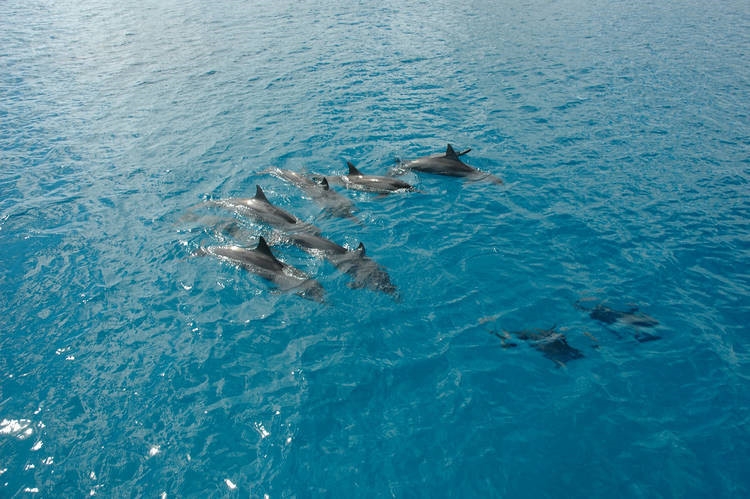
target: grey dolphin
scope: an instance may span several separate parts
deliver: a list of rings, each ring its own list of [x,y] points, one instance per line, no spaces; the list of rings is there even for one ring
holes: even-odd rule
[[[636,327],[653,327],[659,324],[657,320],[645,314],[638,312],[638,308],[634,307],[627,311],[622,311],[616,310],[602,304],[599,304],[590,311],[590,317],[606,324],[612,324],[616,322],[620,322],[624,324]]]
[[[340,252],[328,254],[327,257],[339,270],[351,276],[353,279],[349,286],[353,288],[367,288],[376,291],[380,291],[392,295],[398,298],[398,293],[397,288],[393,285],[387,272],[376,262],[367,256],[364,245],[361,241],[357,249],[343,253]]]
[[[248,216],[256,220],[270,225],[276,228],[289,232],[295,232],[302,231],[319,234],[321,230],[311,224],[303,222],[288,212],[274,205],[269,202],[260,186],[256,184],[256,195],[251,198],[231,198],[215,201],[212,203],[234,210],[243,215]]]
[[[349,250],[326,238],[315,234],[299,232],[289,234],[285,237],[293,244],[313,254],[318,251],[341,272],[349,275],[353,279],[348,285],[353,288],[365,288],[375,291],[380,291],[397,297],[397,288],[391,283],[389,273],[367,255],[364,246],[361,242],[356,250]]]
[[[660,324],[657,320],[639,311],[637,307],[632,307],[626,311],[614,309],[601,303],[590,309],[586,307],[578,300],[575,305],[579,310],[589,312],[589,317],[608,326],[613,326],[620,325],[629,327],[635,330],[634,338],[641,343],[660,339],[661,337],[655,334],[645,332],[640,330],[642,328],[652,328]]]
[[[353,288],[365,288],[398,296],[397,288],[392,284],[389,274],[380,265],[365,254],[365,249],[362,242],[356,250],[350,250],[320,235],[306,232],[294,232],[281,234],[281,239],[300,248],[316,257],[322,256],[329,261],[341,272],[349,275],[353,279],[349,286]],[[229,223],[224,230],[231,236],[241,240],[245,237],[243,230],[234,223]]]
[[[199,250],[195,255],[212,255],[241,267],[273,283],[282,291],[293,291],[304,298],[320,302],[324,302],[324,291],[322,287],[316,280],[312,279],[300,270],[277,259],[272,253],[264,238],[260,236],[257,248],[249,249],[236,246],[208,246]]]
[[[351,162],[346,162],[350,172],[346,175],[331,177],[331,181],[344,186],[349,189],[386,194],[401,191],[414,191],[413,186],[400,180],[387,176],[366,175],[360,172]]]
[[[510,341],[512,337],[529,342],[533,348],[541,352],[543,356],[551,360],[561,366],[570,361],[585,357],[583,353],[579,350],[569,345],[564,334],[556,330],[554,325],[551,329],[542,329],[526,330],[511,332],[503,331],[502,334],[492,330],[493,334],[501,339],[503,348],[510,348],[518,345]]]
[[[293,171],[276,168],[272,168],[266,171],[268,173],[293,184],[308,195],[326,211],[332,215],[343,218],[356,218],[354,214],[356,210],[353,202],[348,198],[338,193],[330,188],[328,182],[325,178],[318,182],[302,174]]]
[[[458,157],[469,152],[470,149],[457,154],[449,143],[445,153],[422,157],[417,159],[400,163],[399,169],[403,171],[412,170],[441,175],[467,178],[473,180],[487,180],[499,185],[503,184],[503,180],[491,174],[481,171],[462,162]]]

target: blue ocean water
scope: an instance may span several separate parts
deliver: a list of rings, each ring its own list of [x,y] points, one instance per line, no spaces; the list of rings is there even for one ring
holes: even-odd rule
[[[750,495],[750,338],[750,68],[750,9],[746,2],[560,0],[516,2],[259,2],[10,0],[0,3],[0,424],[0,497],[158,496],[175,497],[741,497]],[[363,241],[369,255],[387,270],[400,296],[349,287],[350,279],[325,260],[282,244],[272,247],[277,256],[314,276],[328,292],[326,305],[304,300],[226,262],[191,256],[200,246],[233,242],[218,228],[232,219],[245,230],[247,247],[270,230],[229,211],[200,208],[206,200],[252,196],[260,183],[271,202],[320,227],[325,236],[352,249]],[[447,143],[471,151],[463,161],[505,179],[504,186],[413,172],[403,176],[417,191],[384,196],[338,189],[357,203],[359,222],[329,217],[299,189],[263,172],[270,167],[342,175],[349,159],[366,173],[385,175],[398,159],[444,152]],[[636,341],[643,328],[601,324],[582,309],[602,303],[620,311],[635,308],[658,321],[656,341]],[[585,356],[560,364],[514,333],[554,328]]]

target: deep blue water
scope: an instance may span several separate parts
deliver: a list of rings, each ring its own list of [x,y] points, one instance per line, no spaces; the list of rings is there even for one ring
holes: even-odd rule
[[[342,5],[315,2],[5,1],[0,10],[0,497],[158,496],[179,497],[741,497],[750,495],[750,337],[750,8],[745,1],[686,1],[358,2]],[[279,257],[314,276],[328,292],[325,306],[275,289],[267,281],[217,259],[191,257],[200,246],[231,242],[218,228],[232,218],[244,228],[247,247],[270,230],[229,211],[200,208],[205,200],[252,196],[260,183],[273,203],[320,227],[325,236],[352,249],[362,242],[399,289],[399,297],[346,285],[351,281],[328,262],[283,244],[272,248]],[[384,174],[400,159],[442,152],[448,143],[471,152],[462,159],[505,180],[504,186],[412,172],[404,176],[418,191],[387,196],[340,190],[356,202],[361,223],[329,217],[296,187],[261,172],[270,167],[341,175],[349,159],[367,173]],[[554,327],[585,356],[560,365],[517,336],[512,349],[495,334]],[[639,310],[658,320],[657,341],[638,342],[642,328],[604,326],[575,304]]]

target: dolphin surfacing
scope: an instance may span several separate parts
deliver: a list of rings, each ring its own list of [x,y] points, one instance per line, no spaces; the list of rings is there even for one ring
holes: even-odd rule
[[[244,215],[281,230],[288,232],[296,232],[301,231],[318,234],[321,230],[311,224],[303,222],[290,213],[270,203],[260,186],[256,184],[256,193],[254,197],[250,198],[231,198],[214,201],[212,203],[235,211],[239,214]]]
[[[392,284],[390,277],[386,270],[366,254],[364,244],[360,242],[359,246],[354,250],[349,250],[330,240],[318,235],[306,233],[287,234],[287,239],[293,244],[304,250],[313,254],[320,253],[341,272],[349,275],[352,280],[348,285],[352,288],[366,288],[374,291],[378,291],[398,297],[398,292],[396,286]]]
[[[300,270],[277,259],[273,254],[265,239],[261,236],[255,250],[232,245],[228,246],[210,246],[202,248],[196,253],[197,256],[210,255],[239,266],[273,283],[282,291],[292,291],[304,298],[319,302],[324,302],[324,290],[319,283]]]
[[[326,256],[340,271],[349,275],[352,279],[349,287],[356,288],[366,288],[392,295],[398,300],[399,296],[396,286],[392,284],[390,277],[386,270],[368,256],[366,254],[364,244],[360,242],[358,248],[354,250],[348,250],[344,253],[337,253]]]
[[[271,168],[266,172],[276,177],[291,183],[300,189],[311,198],[327,212],[336,217],[356,219],[354,214],[356,210],[353,202],[348,198],[338,193],[329,186],[328,182],[324,177],[319,181],[297,172],[275,168]]]
[[[348,170],[348,174],[335,177],[330,177],[330,181],[341,185],[349,189],[382,194],[387,194],[395,192],[410,191],[414,190],[413,186],[403,181],[387,176],[365,175],[354,166],[351,162],[347,162]]]
[[[341,272],[348,275],[352,279],[348,286],[355,289],[364,288],[392,295],[395,299],[399,299],[398,291],[386,270],[366,254],[365,249],[362,242],[356,250],[350,250],[320,235],[306,232],[295,232],[287,233],[279,232],[279,237],[283,243],[294,245],[301,249],[318,258],[322,257],[331,263]],[[244,240],[248,237],[236,223],[225,224],[225,230],[227,234],[238,240]]]
[[[468,165],[462,162],[458,157],[469,152],[470,149],[457,154],[449,143],[444,154],[438,154],[422,157],[414,160],[401,162],[398,169],[404,171],[412,170],[441,175],[456,177],[463,177],[472,180],[486,180],[499,185],[503,185],[503,180],[489,173],[484,172]]]

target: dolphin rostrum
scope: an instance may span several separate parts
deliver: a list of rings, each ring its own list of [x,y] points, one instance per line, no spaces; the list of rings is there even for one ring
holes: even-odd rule
[[[295,232],[302,231],[319,234],[321,230],[313,225],[303,222],[288,212],[274,205],[269,202],[260,186],[256,184],[256,195],[251,198],[231,198],[214,201],[214,204],[237,211],[239,214],[244,215],[282,230],[289,232]]]
[[[497,184],[503,184],[503,180],[491,174],[481,171],[462,162],[458,157],[469,152],[470,149],[457,154],[452,147],[449,143],[445,153],[422,157],[414,160],[401,162],[397,170],[405,171],[410,170],[414,170],[429,173],[457,177],[464,177],[473,180],[487,180]]]
[[[336,177],[331,177],[331,181],[344,186],[349,189],[386,194],[401,191],[414,191],[413,186],[400,180],[387,176],[366,175],[360,172],[351,162],[346,162],[349,169],[348,174]]]
[[[318,182],[302,174],[293,171],[276,168],[271,168],[266,172],[291,183],[303,191],[326,211],[332,215],[343,218],[355,218],[354,212],[356,211],[354,204],[350,199],[338,193],[329,187],[328,181],[324,178]]]
[[[273,283],[282,291],[293,291],[304,298],[319,302],[324,302],[324,290],[320,284],[300,270],[277,259],[272,253],[264,238],[260,236],[257,248],[249,249],[236,246],[208,246],[199,250],[195,255],[211,255],[239,266]]]

